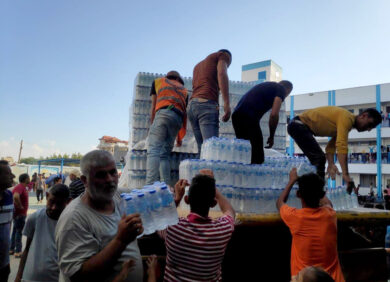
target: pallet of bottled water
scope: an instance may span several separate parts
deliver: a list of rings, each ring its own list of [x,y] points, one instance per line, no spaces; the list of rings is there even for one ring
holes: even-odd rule
[[[337,211],[347,210],[353,208],[359,208],[358,197],[353,191],[350,195],[346,192],[346,188],[341,186],[336,187],[338,188],[333,188],[327,187],[326,190],[326,195],[333,205],[333,208]]]
[[[205,141],[202,145],[201,154],[201,159],[231,162],[235,162],[240,163],[249,164],[251,160],[251,145],[248,140],[236,139],[234,138],[232,139],[216,137],[211,137]]]
[[[128,160],[129,165],[128,170],[128,182],[127,186],[129,190],[135,189],[139,189],[146,185],[146,172],[147,150],[131,150],[128,155]],[[172,186],[176,183],[179,178],[179,165],[181,160],[195,158],[198,154],[184,153],[172,152],[170,156],[170,160],[171,174],[170,176],[171,180],[168,184]]]
[[[144,228],[144,232],[140,236],[151,234],[158,230],[162,230],[166,228],[170,225],[175,225],[178,221],[178,215],[173,195],[166,184],[162,182],[155,182],[154,184],[145,186],[141,189],[135,189],[130,192],[132,193],[122,193],[121,196],[124,207],[127,215],[136,213],[140,214]]]
[[[299,176],[316,171],[315,167],[310,164],[307,158],[289,157],[266,157],[264,163],[260,165],[245,164],[241,163],[216,160],[192,159],[185,160],[180,163],[179,170],[179,175],[180,179],[187,179],[190,183],[192,178],[198,174],[201,169],[209,169],[213,171],[214,176],[218,188],[221,189],[221,193],[227,197],[237,212],[244,213],[272,213],[277,211],[275,203],[280,194],[288,183],[290,170],[296,166]],[[295,207],[299,207],[300,203],[296,196],[296,190],[293,190],[289,200],[291,205]],[[182,208],[188,209],[188,206],[182,203]]]

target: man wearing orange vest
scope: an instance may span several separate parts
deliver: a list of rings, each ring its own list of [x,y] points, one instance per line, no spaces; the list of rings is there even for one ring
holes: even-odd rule
[[[151,126],[149,131],[147,151],[147,167],[146,184],[151,184],[159,180],[170,184],[170,154],[174,145],[175,139],[177,135],[177,146],[181,146],[182,140],[186,133],[186,108],[188,101],[187,89],[184,86],[184,82],[179,73],[175,71],[169,71],[165,77],[154,80],[150,94],[152,99],[151,116]]]

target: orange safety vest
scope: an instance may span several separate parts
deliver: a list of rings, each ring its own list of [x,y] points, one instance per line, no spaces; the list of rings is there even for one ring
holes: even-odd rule
[[[160,109],[165,107],[172,106],[183,114],[183,124],[178,134],[179,142],[183,139],[186,133],[187,116],[186,115],[187,93],[187,89],[178,82],[173,80],[170,80],[164,77],[164,78],[155,79],[155,88],[157,95],[157,99],[156,103],[155,112],[156,112]]]

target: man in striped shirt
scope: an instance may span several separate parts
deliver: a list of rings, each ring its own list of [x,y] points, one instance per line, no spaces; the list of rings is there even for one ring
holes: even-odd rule
[[[70,172],[69,177],[72,182],[71,183],[69,186],[70,196],[73,199],[77,198],[80,195],[85,192],[85,187],[83,183],[80,179],[80,172],[76,169],[75,169]]]
[[[191,211],[187,218],[180,218],[178,224],[171,226],[164,230],[158,233],[165,241],[167,253],[164,281],[221,281],[222,277],[221,272],[221,266],[227,245],[234,230],[234,226],[235,212],[228,200],[216,189],[215,182],[211,171],[206,173],[211,175],[197,175],[193,179],[189,191],[188,196],[185,196],[185,201],[190,205]],[[187,184],[187,180],[180,180],[175,186],[175,201],[177,206],[183,197],[184,193],[184,189]],[[218,203],[223,215],[223,216],[217,219],[212,219],[208,217],[210,208],[214,207]]]

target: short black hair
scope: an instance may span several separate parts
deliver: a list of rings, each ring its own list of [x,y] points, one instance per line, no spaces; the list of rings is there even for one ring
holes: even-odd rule
[[[29,177],[30,176],[26,173],[24,173],[20,175],[19,178],[19,183],[24,183]]]
[[[229,54],[229,55],[231,59],[232,62],[232,55],[230,51],[226,49],[221,49],[217,52],[223,52]]]
[[[9,162],[6,160],[0,160],[0,165],[9,165]]]
[[[58,180],[62,180],[62,178],[58,176],[57,175],[54,179],[54,183],[58,181]]]
[[[382,122],[382,118],[380,113],[374,108],[369,108],[365,110],[359,115],[361,115],[365,113],[367,113],[370,118],[373,118],[374,122],[374,127],[375,127]]]
[[[313,266],[305,267],[306,271],[303,281],[323,282],[332,282],[336,281],[329,275],[329,273],[322,269],[323,268]]]
[[[287,80],[283,80],[278,83],[284,87],[286,91],[291,92],[293,88],[293,84],[289,81]]]
[[[325,182],[318,174],[313,173],[309,173],[299,177],[297,182],[299,187],[298,192],[299,197],[303,199],[307,206],[312,207],[310,208],[315,208],[319,207],[320,200],[325,196],[324,186]]]
[[[216,188],[215,179],[207,175],[198,174],[193,178],[189,189],[188,198],[191,209],[204,209],[209,208],[213,205],[216,193]]]
[[[68,186],[67,186],[63,184],[57,184],[53,186],[48,190],[48,194],[49,193],[55,197],[61,198],[64,199],[69,199],[70,197],[70,192]]]

